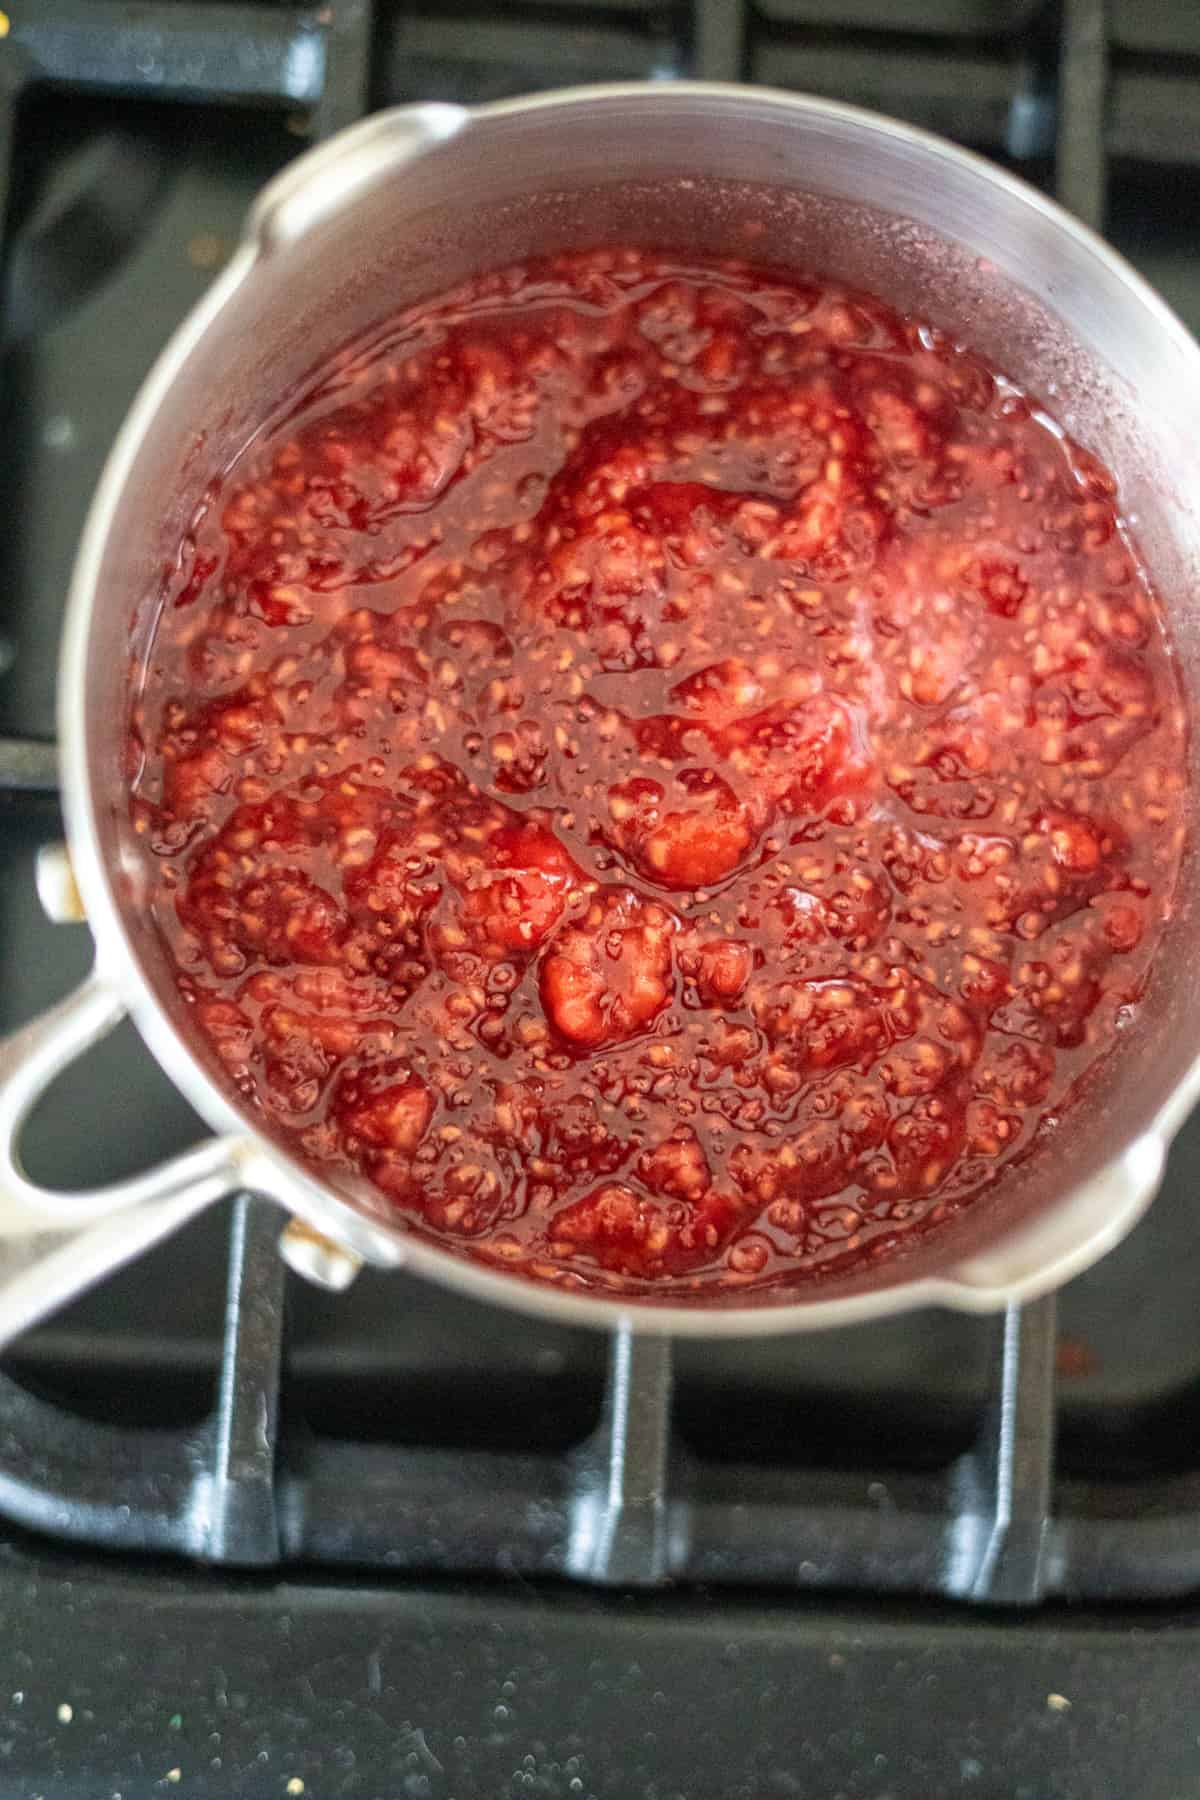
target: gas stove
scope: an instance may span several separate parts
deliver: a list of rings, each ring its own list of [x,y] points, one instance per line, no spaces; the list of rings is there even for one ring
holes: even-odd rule
[[[1200,1482],[1191,1436],[1200,1418],[1199,1244],[1190,1218],[1200,1136],[1195,1119],[1176,1143],[1162,1197],[1128,1243],[1059,1296],[990,1321],[933,1313],[816,1337],[692,1345],[574,1332],[485,1309],[397,1275],[364,1274],[346,1296],[322,1295],[282,1270],[274,1209],[242,1195],[16,1344],[0,1371],[0,1789],[15,1794],[349,1794],[479,1800],[491,1795],[736,1796],[1179,1796],[1200,1790],[1190,1666],[1199,1646]],[[70,562],[102,458],[148,363],[230,253],[250,197],[300,147],[379,105],[436,97],[469,102],[581,80],[703,78],[756,80],[868,104],[973,144],[1096,221],[1200,330],[1200,15],[1184,0],[909,0],[675,0],[436,7],[340,0],[313,10],[265,0],[17,0],[0,19],[0,184],[6,192],[2,311],[10,501],[0,533],[0,1030],[10,1030],[70,988],[90,959],[86,932],[47,923],[35,898],[36,854],[60,834],[51,755],[55,656]],[[60,1080],[26,1133],[28,1163],[46,1181],[90,1186],[182,1149],[203,1130],[128,1028]]]

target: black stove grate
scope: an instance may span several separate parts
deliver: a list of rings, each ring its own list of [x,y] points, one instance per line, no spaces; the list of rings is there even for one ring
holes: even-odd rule
[[[1200,1476],[1164,1474],[1093,1481],[1056,1473],[1055,1299],[1012,1310],[998,1323],[995,1363],[973,1444],[935,1468],[801,1467],[719,1460],[688,1447],[679,1432],[670,1342],[616,1333],[609,1346],[598,1425],[574,1446],[531,1450],[414,1446],[334,1437],[311,1429],[290,1402],[278,1212],[264,1201],[242,1195],[233,1210],[216,1406],[197,1426],[153,1431],[80,1417],[11,1374],[0,1375],[0,1515],[39,1531],[116,1551],[166,1552],[233,1567],[352,1566],[423,1574],[553,1576],[647,1588],[666,1582],[923,1594],[1022,1605],[1050,1595],[1104,1600],[1177,1596],[1200,1586]],[[980,145],[1053,182],[1078,214],[1102,222],[1109,154],[1200,161],[1200,112],[1193,98],[1167,132],[1161,107],[1182,82],[1200,80],[1200,30],[1172,37],[1166,10],[1092,0],[913,0],[900,23],[888,0],[704,0],[420,11],[346,0],[307,10],[279,4],[43,0],[12,16],[0,48],[0,209],[12,220],[7,190],[26,100],[40,89],[283,110],[303,137],[336,130],[381,98],[479,98],[576,79],[682,75],[771,81],[875,104]],[[7,252],[2,345],[12,347],[30,316],[53,316],[56,266],[86,244],[99,273],[121,244],[121,211],[95,218],[67,209]],[[0,741],[0,801],[9,822],[54,804],[52,745],[26,738]]]

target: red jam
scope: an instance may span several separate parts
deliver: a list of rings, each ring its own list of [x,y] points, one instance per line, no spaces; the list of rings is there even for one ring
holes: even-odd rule
[[[690,1293],[825,1278],[891,1254],[968,1203],[1062,1114],[1136,1002],[1169,911],[1183,835],[1185,727],[1163,619],[1119,523],[1111,477],[1012,386],[941,334],[864,295],[770,270],[614,248],[505,269],[397,317],[329,363],[207,494],[166,578],[154,639],[138,667],[130,736],[135,821],[154,857],[153,910],[195,1024],[247,1105],[331,1182],[363,1176],[398,1218],[459,1251],[558,1283]]]

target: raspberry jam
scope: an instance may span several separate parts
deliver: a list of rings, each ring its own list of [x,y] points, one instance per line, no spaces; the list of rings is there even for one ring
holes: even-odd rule
[[[565,1285],[699,1293],[824,1279],[892,1254],[969,1203],[1064,1114],[1138,999],[1169,910],[1183,838],[1185,725],[1164,622],[1119,520],[1111,477],[1013,386],[941,334],[862,294],[764,269],[614,248],[501,270],[390,320],[324,367],[206,494],[165,580],[152,642],[137,664],[129,740],[135,823],[153,863],[152,908],[191,1018],[245,1104],[329,1181],[364,1178],[396,1218],[462,1253]]]

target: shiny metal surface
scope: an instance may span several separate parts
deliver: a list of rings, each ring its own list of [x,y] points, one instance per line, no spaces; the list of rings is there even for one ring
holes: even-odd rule
[[[298,1218],[293,1218],[285,1227],[278,1239],[278,1252],[283,1262],[294,1272],[316,1286],[332,1292],[343,1292],[349,1288],[362,1270],[363,1259],[342,1245],[317,1232]]]
[[[1200,459],[1200,351],[1165,305],[1107,246],[1038,193],[989,164],[925,134],[854,109],[764,90],[686,84],[576,90],[481,108],[415,107],[377,115],[305,156],[268,187],[252,212],[241,250],[153,370],[113,449],[81,544],[64,639],[59,694],[65,804],[74,869],[97,945],[94,993],[129,1011],[159,1061],[214,1130],[230,1135],[218,1157],[230,1185],[255,1187],[367,1262],[407,1266],[475,1295],[569,1321],[695,1334],[761,1332],[832,1325],[934,1303],[980,1312],[1047,1291],[1088,1264],[1126,1232],[1154,1194],[1167,1142],[1200,1092],[1197,959],[1188,956],[1199,889],[1195,856],[1187,856],[1172,933],[1133,1030],[1067,1126],[949,1228],[878,1270],[795,1301],[684,1307],[562,1294],[465,1261],[373,1215],[369,1196],[325,1187],[236,1107],[180,1019],[143,904],[147,871],[126,819],[119,757],[126,644],[145,638],[158,571],[206,480],[243,441],[266,405],[315,362],[377,316],[486,264],[611,234],[796,263],[878,290],[964,338],[1052,408],[1067,428],[1113,466],[1144,555],[1170,613],[1191,704],[1200,667],[1200,523],[1181,481]],[[11,1158],[0,1172],[0,1202],[17,1217],[55,1198],[36,1195]],[[30,1092],[12,1041],[0,1048],[0,1117],[14,1140],[13,1083]],[[155,1175],[139,1178],[136,1205],[112,1190],[92,1203],[135,1221],[155,1190]]]

